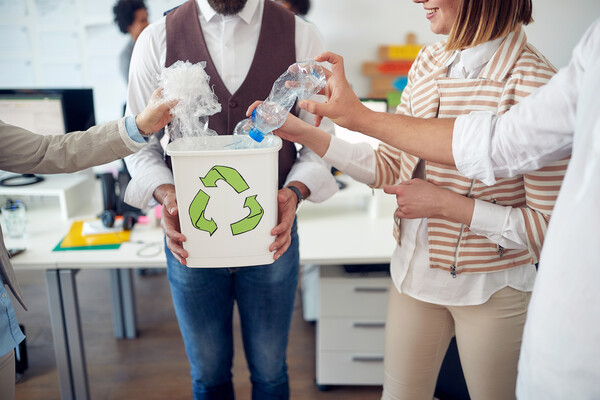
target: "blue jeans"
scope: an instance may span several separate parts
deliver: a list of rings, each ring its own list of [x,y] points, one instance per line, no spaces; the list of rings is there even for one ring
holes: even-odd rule
[[[291,322],[298,279],[299,261],[297,229],[294,221],[290,248],[276,261],[268,265],[234,268],[189,268],[180,264],[165,245],[167,260],[167,274],[177,317],[191,367],[194,399],[214,399],[225,400],[234,399],[231,370],[233,359],[233,342],[232,321],[234,301],[237,301],[240,316],[243,344],[252,384],[252,399],[289,399],[289,390],[286,357],[289,330]]]

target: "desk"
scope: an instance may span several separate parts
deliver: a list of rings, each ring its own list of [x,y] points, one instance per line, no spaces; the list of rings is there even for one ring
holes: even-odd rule
[[[52,333],[62,399],[89,399],[89,391],[76,282],[76,274],[81,269],[106,269],[110,271],[113,313],[113,322],[116,338],[135,338],[135,311],[131,272],[132,268],[165,268],[166,262],[162,246],[163,233],[160,227],[137,225],[131,234],[130,242],[123,243],[118,250],[70,251],[52,252],[68,230],[71,222],[62,218],[56,203],[45,201],[41,204],[30,207],[27,213],[27,236],[22,239],[5,238],[7,247],[26,247],[26,251],[13,259],[12,263],[15,270],[45,270]],[[148,243],[159,242],[160,252],[150,257],[140,257],[137,252]]]
[[[61,395],[63,399],[85,400],[89,398],[89,389],[76,284],[76,272],[81,269],[110,269],[113,291],[113,319],[122,321],[128,336],[135,334],[135,319],[130,274],[132,268],[164,268],[166,264],[164,253],[150,257],[139,257],[137,253],[144,243],[162,241],[163,234],[161,228],[137,225],[131,235],[131,242],[122,244],[118,250],[51,252],[71,224],[60,217],[59,212],[48,213],[49,208],[42,207],[28,211],[28,236],[21,240],[7,240],[7,247],[26,247],[27,251],[12,260],[15,270],[41,269],[46,271],[49,305]],[[379,196],[373,196],[366,186],[347,181],[348,187],[323,204],[303,204],[299,212],[300,264],[317,264],[321,265],[378,263],[389,262],[395,243],[391,235],[392,225],[393,198],[386,195],[383,208]]]

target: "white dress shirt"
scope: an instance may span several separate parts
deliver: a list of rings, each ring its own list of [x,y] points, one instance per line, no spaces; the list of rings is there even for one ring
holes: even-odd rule
[[[427,219],[403,219],[401,226],[401,246],[396,247],[391,260],[391,273],[394,283],[398,290],[422,301],[445,305],[473,305],[485,303],[495,292],[507,286],[522,291],[532,291],[536,273],[534,265],[526,265],[493,272],[461,274],[454,279],[445,271],[429,267],[429,257],[427,227]],[[478,235],[484,236],[506,248],[519,249],[527,249],[526,231],[522,214],[519,210],[512,207],[502,206],[475,199],[475,206],[470,229]],[[329,163],[363,183],[372,184],[375,180],[375,156],[371,147],[361,144],[353,145],[334,137],[324,158]],[[503,37],[462,51],[455,51],[447,62],[449,77],[475,79],[491,58],[502,42]]]
[[[489,184],[494,183],[494,176],[510,176],[527,172],[568,156],[572,151],[570,163],[551,218],[540,260],[539,274],[529,307],[519,365],[517,395],[518,399],[600,399],[600,125],[600,20],[596,20],[575,48],[569,65],[558,72],[556,76],[505,114],[498,117],[483,113],[458,117],[455,125],[453,139],[453,151],[457,166],[464,175],[480,179]]]
[[[265,0],[248,0],[243,10],[236,15],[224,16],[216,13],[205,0],[197,0],[200,24],[215,67],[230,93],[234,93],[242,84],[251,66],[260,32]],[[166,36],[165,17],[145,28],[135,44],[130,67],[128,97],[126,115],[134,115],[143,110],[158,83],[157,79],[166,62]],[[126,158],[127,165],[132,177],[124,201],[139,208],[146,208],[156,205],[153,195],[155,189],[162,184],[175,184],[172,173],[163,160],[163,149],[158,135],[154,135],[144,150]],[[302,148],[298,157],[287,177],[286,184],[291,181],[301,181],[312,191],[307,200],[321,202],[332,196],[338,189],[329,167],[321,158],[307,148]],[[298,61],[311,59],[325,50],[321,37],[315,26],[296,16],[295,21],[295,34],[296,56]],[[315,117],[302,110],[299,117],[312,124]],[[333,124],[329,121],[325,121],[325,129],[333,134]]]

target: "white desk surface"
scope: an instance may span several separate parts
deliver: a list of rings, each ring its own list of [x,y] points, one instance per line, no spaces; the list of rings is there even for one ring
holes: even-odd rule
[[[340,191],[332,198],[321,204],[304,203],[298,211],[301,264],[317,264],[321,265],[383,263],[389,262],[395,243],[392,235],[395,198],[380,192],[374,195],[368,187],[345,178],[348,187]],[[106,268],[148,268],[165,267],[165,257],[163,251],[151,257],[141,257],[138,253],[142,247],[151,243],[161,242],[157,245],[162,249],[163,233],[160,227],[137,224],[131,234],[130,242],[123,243],[118,250],[52,251],[67,232],[72,221],[62,218],[57,205],[42,204],[30,207],[27,213],[27,236],[23,239],[13,239],[5,237],[6,247],[25,247],[26,251],[12,259],[15,270]],[[145,254],[156,252],[157,247],[144,250]],[[84,216],[93,218],[98,211]]]
[[[396,207],[395,198],[380,191],[373,191],[365,185],[356,182],[345,176],[343,180],[348,186],[326,201],[321,204],[303,203],[298,213],[298,224],[301,264],[335,265],[344,264],[365,264],[388,263],[396,245],[393,236],[393,213]]]
[[[165,267],[165,257],[163,249],[163,235],[161,227],[151,227],[146,224],[137,224],[131,233],[130,241],[122,244],[118,250],[87,250],[65,251],[52,251],[68,231],[72,221],[61,218],[58,208],[44,206],[35,208],[30,208],[27,213],[27,233],[24,239],[13,239],[5,237],[6,248],[15,247],[25,247],[26,251],[11,260],[15,270],[63,269],[84,268],[146,268]],[[156,254],[151,257],[143,257],[138,255],[138,251],[150,243],[157,243],[160,250],[156,255],[157,246],[150,249],[144,250],[144,254]],[[94,213],[82,218],[94,218]]]

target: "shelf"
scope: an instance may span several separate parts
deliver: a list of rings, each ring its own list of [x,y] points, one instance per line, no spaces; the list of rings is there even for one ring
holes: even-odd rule
[[[89,203],[89,194],[94,190],[94,176],[92,170],[88,170],[77,173],[49,175],[42,175],[45,179],[41,182],[25,186],[12,187],[0,186],[0,195],[5,196],[55,196],[59,199],[61,215],[63,219],[68,219],[76,215],[86,208]],[[7,174],[5,177],[11,176]]]

